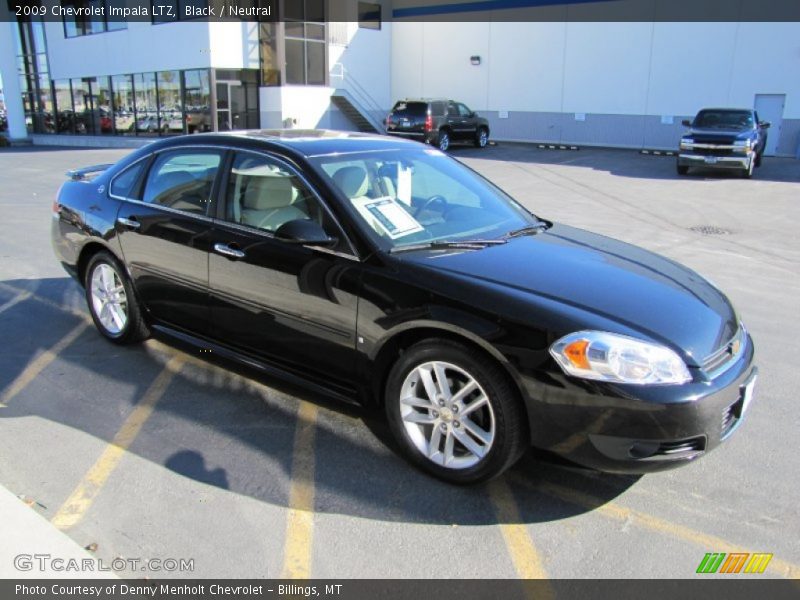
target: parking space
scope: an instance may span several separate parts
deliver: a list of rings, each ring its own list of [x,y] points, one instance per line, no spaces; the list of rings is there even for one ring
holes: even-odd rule
[[[110,563],[115,558],[192,559],[193,570],[170,572],[177,577],[493,578],[534,577],[561,578],[692,577],[706,552],[762,552],[774,555],[764,576],[800,578],[800,522],[796,508],[800,463],[792,442],[800,421],[795,396],[800,383],[793,352],[799,338],[800,244],[795,225],[800,219],[800,166],[795,159],[766,159],[752,181],[710,172],[678,177],[673,158],[618,150],[553,151],[524,145],[502,144],[485,149],[453,148],[452,155],[482,173],[541,216],[641,245],[692,267],[727,291],[756,341],[760,374],[754,405],[740,431],[716,451],[683,469],[642,477],[602,474],[559,463],[532,451],[504,477],[485,486],[462,488],[440,483],[413,469],[396,455],[379,415],[340,404],[166,339],[154,339],[130,349],[110,345],[93,330],[79,286],[60,269],[49,246],[50,207],[67,168],[118,160],[127,150],[0,149],[0,485],[25,498],[54,525]],[[164,572],[127,568],[121,575],[161,577]]]

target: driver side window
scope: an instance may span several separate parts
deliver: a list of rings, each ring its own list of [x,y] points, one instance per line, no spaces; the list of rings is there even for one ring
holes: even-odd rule
[[[297,176],[278,163],[265,156],[246,153],[237,153],[233,162],[226,193],[226,220],[270,232],[274,232],[287,221],[308,219],[323,224],[322,211],[316,199]]]

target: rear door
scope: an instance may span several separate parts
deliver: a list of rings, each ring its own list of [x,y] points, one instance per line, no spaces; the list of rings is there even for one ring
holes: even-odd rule
[[[165,150],[156,154],[150,163],[143,180],[123,197],[117,219],[116,227],[124,257],[140,299],[153,318],[166,324],[201,335],[208,334],[208,255],[213,225],[209,209],[224,151],[210,148],[182,148]],[[115,181],[111,182],[112,195]]]

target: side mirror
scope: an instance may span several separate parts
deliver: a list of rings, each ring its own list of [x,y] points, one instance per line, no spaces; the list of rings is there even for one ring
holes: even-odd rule
[[[692,123],[691,120],[687,119],[683,119],[685,120],[682,120],[682,125],[687,127],[691,127]]]
[[[281,241],[288,243],[302,245],[313,245],[326,247],[334,245],[338,240],[336,238],[329,236],[317,222],[307,219],[295,219],[287,222],[281,225],[275,232],[275,237]]]
[[[478,117],[478,113],[474,111],[470,113],[470,118],[473,118]]]
[[[761,128],[767,129],[771,126],[771,122],[763,121],[758,123]]]

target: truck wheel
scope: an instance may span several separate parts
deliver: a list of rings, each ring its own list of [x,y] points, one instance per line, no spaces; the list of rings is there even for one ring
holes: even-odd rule
[[[438,135],[437,144],[439,149],[443,152],[447,151],[450,145],[450,137],[447,131],[441,130]]]
[[[678,165],[676,171],[677,169],[677,174],[682,176],[687,175],[689,167],[687,166]]]
[[[756,156],[755,163],[755,167],[760,167],[762,163],[762,153],[757,153]]]
[[[474,140],[474,144],[476,147],[483,148],[487,146],[489,139],[489,135],[488,130],[484,127],[479,127]]]

